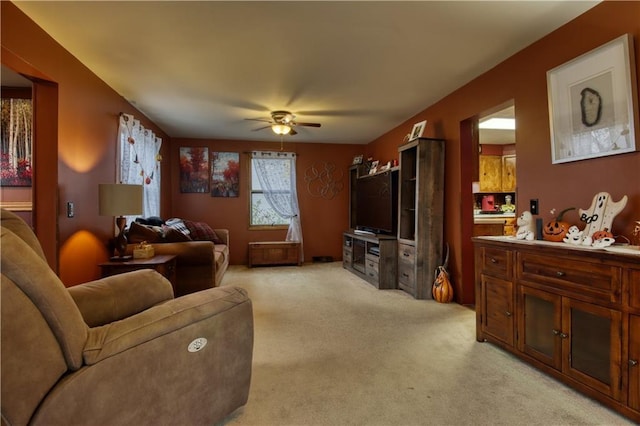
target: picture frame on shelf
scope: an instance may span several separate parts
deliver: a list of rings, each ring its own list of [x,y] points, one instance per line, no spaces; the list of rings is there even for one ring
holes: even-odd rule
[[[352,163],[352,165],[361,165],[363,162],[363,154],[354,156]]]
[[[369,170],[369,175],[375,174],[378,170],[379,161],[378,160],[371,162],[371,166]]]
[[[410,141],[422,137],[427,121],[425,120],[414,124],[412,131],[409,138]]]
[[[638,116],[637,105],[637,91],[630,54],[633,50],[633,39],[629,34],[625,34],[572,60],[552,69],[547,72],[548,103],[550,122],[552,164],[556,164],[631,152],[636,151],[635,140],[635,122]]]

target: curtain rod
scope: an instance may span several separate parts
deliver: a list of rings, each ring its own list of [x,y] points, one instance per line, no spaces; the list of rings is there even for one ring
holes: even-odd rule
[[[292,154],[296,156],[299,156],[300,154],[293,152],[282,152],[266,150],[254,150],[250,151],[243,151],[243,154],[263,153],[277,153],[275,154],[279,156],[282,155],[288,155]]]

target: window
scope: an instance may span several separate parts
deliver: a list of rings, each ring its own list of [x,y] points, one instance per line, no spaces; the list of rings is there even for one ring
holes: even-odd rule
[[[285,241],[294,241],[300,243],[300,263],[304,262],[302,231],[296,185],[296,154],[280,152],[252,152],[251,157],[251,182],[250,211],[251,215],[250,224],[254,227],[279,227],[289,224]]]
[[[131,115],[123,113],[120,115],[118,157],[120,162],[117,177],[118,183],[143,185],[143,217],[160,216],[160,150],[162,143],[162,139],[158,137],[150,130],[143,127],[138,120]],[[127,223],[133,221],[136,216],[127,216]]]
[[[264,158],[262,155],[261,158],[251,157],[251,191],[250,226],[262,227],[263,226],[273,226],[288,227],[290,220],[290,216],[279,214],[269,201],[261,180],[264,182],[264,187],[270,187],[271,199],[281,204],[290,204],[291,195],[291,163],[290,158],[277,157],[275,158]],[[262,170],[265,175],[263,179],[258,175],[258,170]],[[262,163],[257,165],[256,162]],[[264,180],[268,179],[268,183]]]

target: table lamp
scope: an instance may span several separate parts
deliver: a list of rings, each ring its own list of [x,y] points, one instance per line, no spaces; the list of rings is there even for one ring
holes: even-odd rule
[[[115,239],[115,249],[118,255],[111,258],[112,261],[122,261],[131,258],[131,256],[125,256],[127,245],[127,240],[124,231],[126,224],[126,220],[125,215],[138,215],[143,213],[143,185],[121,184],[99,184],[99,215],[104,216],[116,216],[116,224],[119,231]]]

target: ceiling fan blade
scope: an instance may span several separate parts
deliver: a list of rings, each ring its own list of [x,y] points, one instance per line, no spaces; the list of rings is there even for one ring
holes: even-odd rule
[[[300,126],[317,127],[321,127],[321,124],[319,123],[312,123],[296,122],[295,125]]]
[[[272,122],[270,118],[245,118],[245,120],[252,121],[257,121],[270,123]]]
[[[253,129],[251,130],[253,131],[257,131],[266,129],[271,127],[270,125],[268,126],[264,126],[259,128]]]
[[[289,133],[289,135],[296,135],[297,133],[292,127]]]

